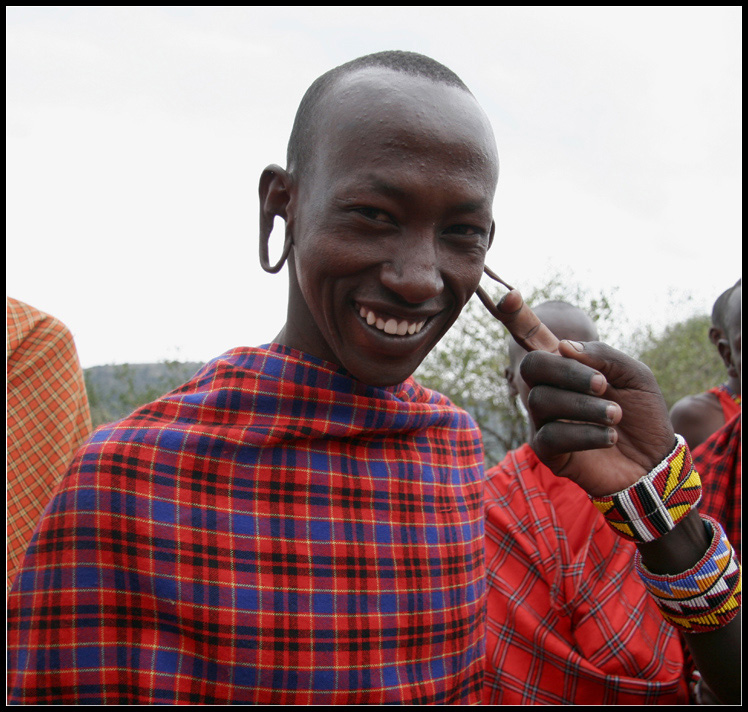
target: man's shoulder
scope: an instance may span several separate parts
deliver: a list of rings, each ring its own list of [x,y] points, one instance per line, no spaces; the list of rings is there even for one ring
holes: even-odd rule
[[[488,493],[495,497],[499,496],[503,497],[510,492],[517,490],[526,491],[527,487],[537,484],[541,474],[540,470],[544,467],[528,443],[525,443],[518,448],[507,452],[502,461],[487,470],[486,475]]]
[[[711,389],[700,393],[688,395],[678,400],[671,409],[671,413],[675,411],[697,411],[705,409],[719,409],[719,401],[718,397]]]
[[[529,501],[541,498],[550,502],[564,502],[570,499],[576,500],[582,497],[582,490],[572,481],[567,478],[557,476],[539,460],[528,442],[516,449],[508,452],[502,462],[487,471],[488,491],[500,496],[509,495],[515,499],[519,498]]]
[[[670,417],[674,430],[685,438],[691,448],[695,447],[701,443],[724,424],[724,414],[717,395],[709,391],[691,395],[682,398],[673,405],[670,411]]]
[[[418,382],[412,375],[399,387],[397,395],[407,401],[416,404],[422,404],[440,411],[453,417],[471,429],[479,430],[479,427],[473,415],[465,408],[456,404],[449,396],[428,387]]]
[[[32,306],[10,297],[6,297],[6,354],[10,368],[20,352],[22,358],[27,358],[29,354],[39,354],[50,348],[57,351],[68,350],[75,354],[74,338],[71,331],[64,323],[55,317]]]

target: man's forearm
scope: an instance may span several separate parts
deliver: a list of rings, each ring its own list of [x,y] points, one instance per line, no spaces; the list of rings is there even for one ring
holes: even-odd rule
[[[725,626],[714,631],[699,633],[684,633],[684,637],[693,656],[695,663],[705,682],[721,702],[728,704],[741,703],[741,617],[739,612],[736,617]],[[653,573],[663,575],[667,574],[674,575],[685,571],[694,566],[704,555],[709,547],[711,538],[698,512],[695,508],[675,528],[655,541],[637,544],[644,566]]]

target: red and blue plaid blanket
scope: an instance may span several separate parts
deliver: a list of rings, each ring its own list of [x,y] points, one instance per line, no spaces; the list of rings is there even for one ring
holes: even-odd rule
[[[37,529],[8,601],[9,702],[27,704],[249,703],[284,704],[479,703],[484,649],[483,477],[481,436],[471,419],[442,396],[409,381],[390,389],[365,386],[335,367],[283,346],[232,350],[206,365],[185,385],[122,420],[98,430],[79,453]]]
[[[742,563],[742,415],[739,411],[735,416],[693,451],[694,466],[701,476],[702,484],[702,498],[698,508],[701,513],[712,517],[722,524],[729,540]]]

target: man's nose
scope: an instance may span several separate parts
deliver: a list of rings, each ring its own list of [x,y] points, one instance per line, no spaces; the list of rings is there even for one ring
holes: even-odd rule
[[[416,239],[403,235],[392,255],[382,266],[380,278],[383,285],[411,304],[423,303],[441,294],[444,289],[444,285],[439,260],[438,249],[432,236]]]

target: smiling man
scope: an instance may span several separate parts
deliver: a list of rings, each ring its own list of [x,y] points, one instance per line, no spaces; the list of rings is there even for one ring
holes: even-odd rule
[[[458,77],[434,60],[408,53],[383,53],[339,67],[316,81],[302,101],[290,142],[287,168],[268,166],[260,179],[261,261],[268,270],[267,255],[274,218],[285,220],[289,281],[288,319],[272,345],[234,349],[206,365],[188,384],[96,433],[77,458],[38,531],[11,598],[9,689],[13,703],[455,704],[480,702],[483,668],[483,458],[480,434],[472,420],[444,397],[420,386],[409,376],[449,328],[478,285],[493,234],[492,205],[498,172],[496,147],[487,118]]]
[[[18,704],[190,704],[467,704],[481,701],[484,648],[483,456],[480,433],[467,414],[412,379],[411,373],[449,328],[476,289],[494,232],[491,208],[498,172],[496,148],[488,121],[472,95],[454,73],[427,57],[405,52],[385,52],[357,59],[320,77],[303,98],[290,139],[287,169],[270,165],[260,179],[260,256],[264,269],[277,271],[289,260],[288,318],[274,342],[258,348],[237,347],[210,362],[185,385],[98,432],[78,454],[35,534],[9,599],[9,700]],[[663,402],[642,366],[601,345],[563,344],[557,354],[529,354],[522,375],[538,391],[536,452],[556,472],[570,477],[591,494],[604,495],[636,482],[671,450],[674,440]],[[697,515],[676,553],[703,554],[709,542]],[[269,263],[269,241],[275,217],[285,220],[283,256],[276,266]],[[689,565],[689,559],[652,544],[647,563]]]

